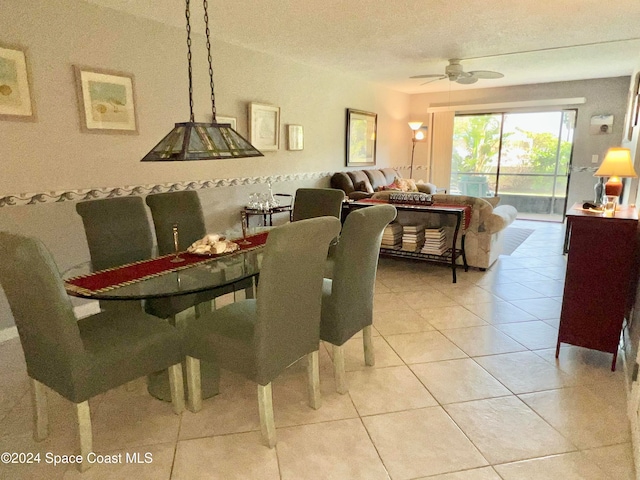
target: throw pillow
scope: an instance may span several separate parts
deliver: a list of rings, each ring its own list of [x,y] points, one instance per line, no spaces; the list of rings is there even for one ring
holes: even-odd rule
[[[397,183],[399,181],[402,186],[402,191],[409,192],[418,192],[418,189],[416,183],[413,179],[400,179],[396,179]]]

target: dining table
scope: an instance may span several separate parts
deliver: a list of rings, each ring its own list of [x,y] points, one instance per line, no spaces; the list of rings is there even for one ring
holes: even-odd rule
[[[86,263],[67,270],[63,275],[66,290],[69,295],[86,299],[105,301],[111,300],[124,301],[146,300],[158,298],[174,299],[183,296],[246,283],[247,278],[253,279],[254,298],[256,281],[262,261],[263,250],[268,234],[267,230],[235,240],[240,249],[232,253],[210,254],[195,254],[187,251],[174,253],[92,273]],[[217,366],[212,364],[202,364],[201,369],[203,398],[208,398],[218,393],[219,370]],[[151,395],[165,401],[171,401],[167,372],[158,372],[148,378],[148,390]],[[196,305],[173,317],[176,328],[183,329],[191,318],[198,316],[210,310],[210,302],[206,305]],[[80,274],[83,270],[90,272]]]

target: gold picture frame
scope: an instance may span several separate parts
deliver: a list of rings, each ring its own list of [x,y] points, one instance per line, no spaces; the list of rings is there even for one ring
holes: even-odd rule
[[[251,144],[260,151],[277,151],[279,147],[280,115],[280,108],[275,106],[256,103],[249,103],[249,135]]]
[[[377,113],[375,113],[352,109],[346,109],[346,166],[371,166],[376,164]]]
[[[138,134],[138,127],[137,114],[135,106],[135,88],[133,75],[116,71],[74,66],[76,81],[81,130],[84,132],[99,133]]]
[[[290,124],[287,129],[288,150],[295,151],[300,151],[304,149],[304,133],[302,125],[296,125]]]
[[[0,120],[36,121],[35,104],[33,97],[33,90],[30,81],[31,77],[29,65],[27,59],[27,49],[16,45],[0,44]]]

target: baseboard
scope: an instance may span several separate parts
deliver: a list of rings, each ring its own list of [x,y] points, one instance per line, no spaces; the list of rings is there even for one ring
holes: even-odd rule
[[[99,301],[93,301],[74,307],[74,313],[77,319],[86,317],[100,312]],[[12,339],[18,337],[18,333],[17,328],[14,326],[0,330],[0,343],[2,343]]]

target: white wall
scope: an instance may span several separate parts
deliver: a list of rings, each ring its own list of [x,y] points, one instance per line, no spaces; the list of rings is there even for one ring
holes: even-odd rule
[[[281,107],[281,149],[259,158],[208,161],[143,163],[139,161],[177,122],[188,121],[189,113],[185,31],[75,0],[10,0],[2,0],[0,14],[0,43],[27,46],[37,117],[35,122],[0,121],[0,197],[88,189],[236,178],[245,185],[200,190],[209,231],[223,231],[239,221],[239,210],[252,191],[265,191],[264,176],[290,175],[273,187],[275,191],[292,192],[299,186],[328,185],[328,178],[318,173],[345,170],[345,109],[354,108],[378,113],[377,161],[379,167],[408,165],[411,144],[408,126],[409,97],[349,76],[280,59],[216,41],[212,46],[217,113],[237,117],[239,133],[247,136],[247,107],[249,102],[269,103]],[[73,64],[134,74],[139,135],[82,133],[80,129]],[[0,206],[0,229],[34,235],[44,240],[62,269],[89,259],[83,229],[73,201],[22,206]],[[194,37],[194,93],[196,121],[209,121],[211,113],[208,71],[203,35]],[[304,125],[304,151],[287,152],[284,141],[287,124]],[[13,323],[0,297],[0,329]]]
[[[595,180],[591,171],[581,172],[575,171],[576,167],[597,167],[601,162],[608,148],[621,145],[623,139],[627,94],[629,87],[629,77],[611,78],[577,81],[515,86],[510,87],[457,91],[434,94],[413,95],[411,101],[411,119],[426,122],[430,121],[426,109],[437,106],[502,103],[530,100],[541,100],[562,98],[585,97],[587,102],[577,106],[578,112],[574,142],[572,166],[574,170],[571,174],[568,201],[568,208],[575,202],[593,199]],[[592,115],[613,114],[614,118],[612,133],[607,135],[589,135],[589,123]],[[415,162],[425,167],[428,163],[428,143],[417,145]],[[598,155],[600,161],[596,164],[591,164],[592,155]]]

